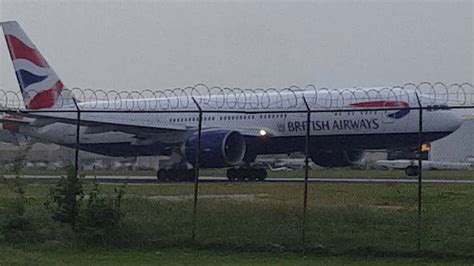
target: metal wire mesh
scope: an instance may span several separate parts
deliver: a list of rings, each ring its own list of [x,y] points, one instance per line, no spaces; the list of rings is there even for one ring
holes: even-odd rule
[[[147,184],[130,188],[130,197],[126,200],[123,232],[120,239],[122,245],[173,245],[188,243],[253,250],[301,251],[334,254],[433,254],[437,256],[459,256],[472,259],[474,247],[474,232],[471,224],[474,202],[473,167],[455,170],[428,169],[429,163],[423,160],[419,176],[408,178],[402,168],[367,163],[335,168],[314,166],[310,170],[304,160],[309,153],[305,146],[315,145],[312,132],[303,130],[299,138],[309,137],[304,141],[284,143],[300,152],[294,156],[302,163],[298,169],[268,169],[270,179],[264,182],[248,179],[236,181],[226,180],[224,171],[207,169],[197,163],[196,167],[200,172],[199,179],[179,183],[158,181],[153,170],[147,171],[145,177],[137,178],[135,171],[122,170],[120,174]],[[341,110],[347,111],[351,103],[384,100],[411,102],[422,126],[431,105],[449,104],[468,114],[474,110],[473,87],[470,83],[446,85],[442,83],[424,83],[416,85],[409,83],[402,86],[366,89],[361,88],[336,90],[309,85],[302,88],[294,86],[282,89],[267,89],[245,90],[233,88],[208,87],[202,84],[187,88],[161,91],[120,92],[116,91],[71,89],[75,97],[83,103],[78,110],[71,106],[72,111],[83,112],[101,110],[142,113],[188,111],[194,135],[207,116],[221,112],[230,117],[241,117],[243,112],[248,112],[257,117],[266,117],[270,120],[281,115],[297,115],[297,121],[307,121],[307,126],[327,113],[337,118]],[[455,136],[439,147],[445,161],[458,152],[455,147],[472,145],[472,128],[467,128],[467,137]],[[20,95],[0,90],[0,100],[6,112],[22,106]],[[414,133],[403,138],[416,146],[424,140],[423,128],[413,124]],[[341,136],[325,141],[332,145],[348,143],[348,137]],[[425,106],[418,106],[415,92],[423,96]],[[85,140],[79,136],[76,148],[81,148]],[[375,108],[359,108],[358,112],[370,112]],[[394,111],[405,110],[404,106],[394,106]],[[36,172],[28,177],[37,181]],[[415,164],[419,163],[412,159],[408,162],[396,162]],[[201,154],[196,151],[196,162]],[[71,112],[71,116],[76,117],[77,113]],[[455,145],[456,139],[462,142]],[[76,167],[81,168],[80,160]]]
[[[98,109],[115,110],[156,111],[195,108],[192,98],[196,99],[199,105],[205,110],[241,110],[245,109],[260,110],[304,109],[303,96],[315,108],[319,109],[342,108],[348,107],[346,103],[365,100],[389,100],[414,102],[413,95],[416,92],[427,97],[428,103],[445,104],[452,106],[466,106],[474,104],[474,87],[471,83],[453,84],[447,85],[441,82],[432,83],[424,82],[417,84],[409,83],[399,86],[368,88],[334,89],[312,85],[307,85],[303,87],[295,86],[278,89],[273,88],[263,89],[248,89],[221,87],[216,86],[210,87],[204,84],[198,84],[190,87],[159,90],[146,89],[138,91],[124,91],[97,89],[72,88],[71,91],[76,99],[80,102],[88,103],[82,107],[91,110]],[[0,108],[18,109],[23,107],[23,97],[20,92],[14,90],[0,89]],[[57,107],[72,106],[70,100],[65,98],[68,94],[61,94],[57,101]],[[35,95],[31,90],[28,94]]]

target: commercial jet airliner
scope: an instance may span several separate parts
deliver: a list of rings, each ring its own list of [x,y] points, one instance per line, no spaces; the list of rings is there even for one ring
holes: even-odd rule
[[[340,167],[349,166],[359,161],[365,150],[416,150],[418,146],[419,111],[409,108],[417,105],[417,96],[423,104],[430,105],[430,110],[423,112],[423,142],[429,142],[445,137],[459,128],[462,122],[461,118],[446,106],[434,103],[427,95],[417,95],[415,90],[406,92],[405,97],[394,97],[380,88],[368,88],[372,92],[377,91],[379,96],[377,100],[365,99],[361,94],[365,93],[363,89],[351,90],[354,96],[349,99],[335,99],[327,92],[317,92],[318,99],[302,92],[286,92],[296,99],[308,97],[307,102],[313,110],[335,108],[348,108],[352,111],[341,111],[313,113],[309,125],[306,113],[284,113],[291,107],[289,101],[281,101],[285,96],[285,92],[260,94],[256,91],[254,99],[234,99],[236,106],[242,106],[248,113],[209,112],[203,114],[201,146],[199,163],[200,167],[217,168],[228,168],[227,175],[230,180],[256,179],[263,180],[267,175],[265,170],[251,166],[258,154],[286,154],[305,150],[307,128],[310,127],[309,152],[311,159],[317,164],[324,167]],[[110,101],[77,102],[81,110],[95,110],[82,113],[80,123],[80,149],[86,151],[109,156],[145,156],[168,155],[176,161],[171,168],[158,170],[157,176],[161,180],[188,180],[192,178],[192,168],[196,165],[195,156],[198,144],[198,113],[171,112],[126,113],[119,109],[110,113]],[[16,21],[1,23],[15,72],[27,111],[5,115],[2,120],[4,129],[33,139],[75,148],[77,114],[72,112],[52,112],[60,110],[67,111],[76,110],[72,95]],[[174,101],[189,101],[189,98],[176,97],[163,99],[157,98],[150,99],[120,100],[116,106],[130,106],[129,110],[156,110],[157,106]],[[275,102],[280,102],[279,113],[257,113],[263,109],[254,100],[263,97]],[[197,102],[205,103],[205,109],[224,110],[219,103],[224,100],[225,95],[216,95],[213,101],[206,101],[202,98],[196,97]],[[195,111],[197,107],[191,104],[179,110]],[[330,99],[332,107],[320,103],[319,99]],[[266,112],[273,110],[267,107]]]

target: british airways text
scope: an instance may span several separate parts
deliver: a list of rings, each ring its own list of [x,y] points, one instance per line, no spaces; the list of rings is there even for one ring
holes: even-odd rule
[[[345,130],[370,129],[377,129],[381,126],[379,124],[379,119],[366,119],[352,120],[345,119],[341,120],[336,120],[332,121],[328,120],[322,121],[324,120],[311,121],[310,126],[310,130],[314,131]],[[287,123],[288,132],[306,131],[307,121],[291,121]]]

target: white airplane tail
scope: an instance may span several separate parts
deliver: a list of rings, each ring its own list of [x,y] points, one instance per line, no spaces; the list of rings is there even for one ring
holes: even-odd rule
[[[20,89],[22,93],[26,109],[60,108],[64,106],[68,106],[72,104],[73,95],[71,91],[66,88],[53,69],[49,65],[39,51],[16,21],[0,22],[2,27]]]

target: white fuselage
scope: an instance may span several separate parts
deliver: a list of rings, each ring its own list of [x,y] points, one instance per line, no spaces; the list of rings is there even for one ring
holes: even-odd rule
[[[196,100],[203,110],[202,129],[218,128],[238,131],[245,136],[259,136],[263,132],[265,138],[292,137],[301,137],[307,134],[307,109],[304,103],[304,97],[312,111],[309,129],[312,137],[322,136],[385,135],[419,133],[419,110],[405,110],[403,116],[394,118],[389,115],[418,105],[415,92],[397,97],[385,94],[383,90],[378,91],[379,98],[375,101],[405,101],[408,105],[396,110],[380,110],[385,107],[369,107],[351,106],[356,103],[374,101],[363,97],[368,94],[360,89],[351,92],[351,97],[321,93],[314,94],[303,92],[254,94],[254,100],[248,99],[244,102],[235,97],[231,100],[224,95],[208,97],[197,97]],[[158,141],[162,143],[177,144],[182,143],[197,130],[199,122],[199,113],[197,107],[188,96],[162,99],[125,100],[113,102],[107,101],[85,102],[79,104],[82,120],[96,120],[105,121],[104,128],[81,126],[80,144],[96,144],[127,143],[132,146],[146,145]],[[20,133],[44,141],[70,146],[76,143],[76,125],[58,122],[49,122],[42,126],[23,126]],[[449,134],[461,126],[461,118],[450,110],[444,109],[438,109],[423,112],[423,133],[444,133]],[[165,130],[158,131],[151,137],[144,139],[137,138],[135,134],[107,130],[106,122],[117,124],[131,124],[140,126],[158,125]],[[59,112],[41,113],[54,118],[76,118],[75,107],[70,106]],[[421,96],[420,100],[424,106],[434,104],[430,98]],[[377,91],[377,87],[366,90]],[[392,109],[396,107],[385,106]],[[171,129],[181,129],[176,131]]]

